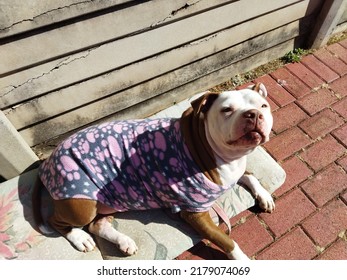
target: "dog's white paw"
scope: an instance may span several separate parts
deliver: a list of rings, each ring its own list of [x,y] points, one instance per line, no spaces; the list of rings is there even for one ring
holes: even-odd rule
[[[258,194],[257,199],[260,207],[265,211],[271,213],[275,210],[275,204],[273,199],[270,193],[266,190],[262,188],[260,189],[258,189]]]
[[[121,235],[117,238],[117,244],[120,251],[124,254],[129,256],[132,255],[136,254],[138,250],[138,248],[134,240],[127,236],[123,234],[119,234]]]
[[[243,252],[235,241],[234,242],[235,246],[233,250],[229,253],[227,255],[229,259],[234,260],[250,260],[247,255]]]
[[[93,239],[88,233],[81,229],[78,228],[74,228],[66,235],[66,239],[72,243],[79,251],[85,252],[89,252],[93,250],[95,250],[94,249],[96,245]]]
[[[273,199],[271,195],[260,183],[253,175],[248,174],[242,176],[239,181],[247,186],[257,200],[259,204],[260,207],[267,212],[268,212],[272,213],[275,209],[275,204]]]

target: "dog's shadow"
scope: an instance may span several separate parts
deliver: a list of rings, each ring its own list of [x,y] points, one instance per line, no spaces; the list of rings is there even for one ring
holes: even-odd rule
[[[139,248],[139,252],[135,255],[130,257],[125,257],[118,249],[116,245],[95,235],[95,239],[102,254],[105,259],[155,259],[153,260],[171,259],[177,256],[173,253],[181,251],[178,247],[182,247],[182,252],[190,247],[186,244],[195,244],[201,240],[201,238],[196,231],[180,218],[179,214],[173,214],[167,209],[156,209],[158,210],[132,211],[121,213],[116,213],[113,222],[113,227],[123,233],[135,240]]]
[[[36,182],[38,178],[37,172],[37,168],[41,161],[38,161],[31,166],[24,172],[19,176],[18,183],[18,197],[21,204],[23,208],[23,215],[24,219],[28,222],[32,229],[36,230],[38,233],[40,232],[38,226],[35,221],[33,213],[32,198],[33,192]],[[48,192],[45,188],[42,188],[41,193],[41,212],[43,220],[47,221],[52,214],[53,213],[52,200]],[[46,236],[52,238],[61,236],[57,232],[53,232]]]

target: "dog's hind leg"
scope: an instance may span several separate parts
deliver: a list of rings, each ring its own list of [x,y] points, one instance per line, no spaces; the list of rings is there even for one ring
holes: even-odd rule
[[[108,216],[102,215],[98,215],[96,219],[89,225],[89,231],[94,234],[111,242],[117,245],[119,249],[123,254],[128,255],[135,255],[138,250],[136,243],[129,237],[117,231],[112,225],[113,216],[109,215]]]
[[[88,251],[92,251],[96,245],[91,235],[86,232],[81,228],[91,223],[97,215],[96,202],[88,199],[67,199],[63,200],[54,200],[54,214],[49,218],[49,222],[53,228],[59,232],[79,250],[84,252]]]

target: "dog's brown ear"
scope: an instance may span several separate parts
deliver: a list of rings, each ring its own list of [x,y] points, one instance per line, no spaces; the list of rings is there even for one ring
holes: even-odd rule
[[[220,93],[210,92],[205,93],[205,94],[191,102],[192,107],[195,115],[199,114],[201,112],[205,113],[206,112],[207,112],[217,98],[219,94]]]
[[[256,84],[249,87],[251,89],[258,92],[260,95],[266,98],[267,96],[267,91],[265,85],[262,83],[259,82],[257,83]]]

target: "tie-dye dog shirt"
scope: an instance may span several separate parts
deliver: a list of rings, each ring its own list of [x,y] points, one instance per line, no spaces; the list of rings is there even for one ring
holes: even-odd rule
[[[71,198],[80,198],[96,200],[118,211],[139,210],[158,208],[171,208],[174,213],[183,210],[197,212],[208,211],[216,199],[232,186],[220,186],[211,181],[201,172],[190,154],[181,134],[179,119],[169,119],[150,119],[130,121],[115,121],[89,127],[73,135],[60,144],[48,159],[43,162],[39,169],[39,176],[53,198],[57,200]]]

